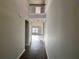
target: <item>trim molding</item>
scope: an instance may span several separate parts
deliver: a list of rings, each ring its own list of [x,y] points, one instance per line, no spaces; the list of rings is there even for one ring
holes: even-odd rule
[[[25,49],[24,49],[16,59],[19,59],[25,51]]]

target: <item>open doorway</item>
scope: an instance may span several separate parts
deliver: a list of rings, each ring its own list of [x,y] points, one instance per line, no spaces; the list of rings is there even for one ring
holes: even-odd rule
[[[25,20],[25,49],[28,45],[29,47],[29,21]]]
[[[32,32],[31,39],[32,37],[31,42],[31,49],[33,50],[37,50],[41,48],[41,46],[42,48],[44,44],[41,43],[44,43],[44,20],[40,18],[39,19],[37,18],[33,18],[35,19],[31,19],[31,34]]]

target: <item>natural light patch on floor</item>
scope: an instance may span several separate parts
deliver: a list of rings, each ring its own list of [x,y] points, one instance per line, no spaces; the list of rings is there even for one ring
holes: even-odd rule
[[[37,35],[32,35],[32,41],[31,48],[32,50],[36,50],[40,48],[40,37]]]

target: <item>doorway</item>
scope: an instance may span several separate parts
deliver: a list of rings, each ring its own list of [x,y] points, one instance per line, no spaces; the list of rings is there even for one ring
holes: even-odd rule
[[[25,20],[25,49],[28,45],[29,47],[29,21]]]

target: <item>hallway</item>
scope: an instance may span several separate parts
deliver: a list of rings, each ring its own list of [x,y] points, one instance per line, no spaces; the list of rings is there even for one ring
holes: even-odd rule
[[[47,59],[47,53],[46,55],[45,45],[43,41],[42,42],[43,37],[42,39],[41,36],[36,35],[32,35],[32,42],[30,47],[26,47],[26,51],[25,52],[21,57],[20,59]]]
[[[0,0],[0,59],[79,59],[79,0]],[[28,24],[27,25],[25,21],[27,21]],[[43,39],[44,37],[44,41]]]

